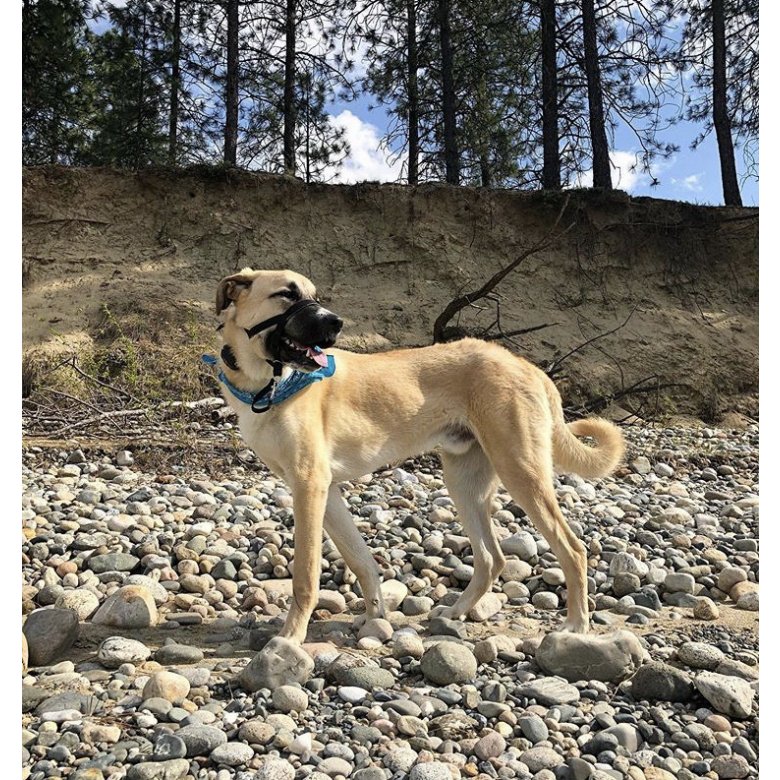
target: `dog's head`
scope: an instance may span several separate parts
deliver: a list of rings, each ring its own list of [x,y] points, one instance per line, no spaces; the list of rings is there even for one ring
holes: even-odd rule
[[[305,371],[315,370],[324,363],[322,357],[317,358],[315,348],[326,349],[334,344],[343,324],[341,318],[318,304],[315,286],[306,277],[291,271],[257,271],[247,268],[236,274],[224,278],[219,285],[216,298],[217,315],[224,313],[225,339],[244,352],[247,343],[256,356],[266,360],[277,361]]]

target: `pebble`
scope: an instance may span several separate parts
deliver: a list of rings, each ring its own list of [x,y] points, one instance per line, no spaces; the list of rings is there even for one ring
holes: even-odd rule
[[[402,632],[396,635],[393,641],[392,653],[395,658],[411,657],[417,659],[421,658],[424,652],[424,647],[422,639],[416,633]]]
[[[187,697],[190,691],[190,682],[184,677],[175,673],[162,670],[155,672],[144,686],[142,695],[145,700],[157,698],[166,700],[175,705],[180,705]]]
[[[23,678],[23,769],[32,780],[70,776],[77,780],[107,780],[116,776],[203,780],[254,780],[258,777],[367,780],[495,778],[502,780],[661,780],[723,777],[757,767],[757,666],[756,613],[759,575],[757,431],[626,426],[631,463],[602,481],[561,474],[553,485],[569,522],[588,551],[588,590],[596,626],[585,638],[557,639],[567,592],[559,560],[501,487],[490,508],[507,567],[465,622],[427,615],[451,604],[474,575],[474,559],[435,458],[425,458],[342,485],[347,504],[379,567],[388,623],[365,621],[361,589],[329,540],[325,540],[317,612],[309,631],[308,663],[282,642],[253,657],[277,632],[291,603],[292,502],[288,488],[257,463],[210,465],[216,476],[205,476],[185,462],[149,474],[135,463],[119,467],[116,455],[23,448],[23,615],[47,606],[74,612],[88,641]],[[157,608],[157,631],[119,628],[98,646],[89,643],[109,632],[90,623],[128,585],[144,589]],[[458,647],[470,670],[451,669],[444,684],[431,681],[421,660],[444,640]],[[191,686],[177,704],[145,690],[162,673],[178,675]],[[601,637],[605,656],[625,659],[605,674],[582,660]],[[215,732],[193,755],[182,737],[195,728]],[[202,423],[205,432],[229,442],[231,423]],[[613,639],[625,630],[640,646],[624,655]],[[714,694],[709,674],[737,681]],[[731,627],[736,605],[746,629]]]
[[[525,738],[529,740],[533,745],[547,740],[549,736],[549,730],[543,719],[538,714],[531,714],[520,718],[518,724]]]
[[[693,615],[695,619],[710,621],[717,620],[720,616],[720,612],[717,606],[710,598],[703,597],[697,599],[693,609]]]
[[[207,756],[217,747],[226,743],[227,739],[225,732],[215,727],[204,725],[191,725],[181,728],[176,732],[176,736],[184,742],[187,752],[187,757],[200,756]]]
[[[551,677],[545,677],[526,683],[518,687],[517,694],[535,700],[541,704],[549,706],[572,703],[580,700],[580,692],[576,687],[559,678]]]
[[[127,773],[127,780],[173,780],[173,778],[183,778],[189,770],[189,762],[183,759],[173,759],[165,761],[151,761],[132,765]]]
[[[528,768],[531,773],[535,775],[544,770],[550,770],[563,764],[563,757],[551,748],[538,746],[531,748],[523,753],[520,759]]]
[[[710,703],[719,712],[739,718],[747,718],[751,712],[755,691],[747,681],[737,677],[723,675],[712,672],[703,672],[696,676],[694,683],[697,689]]]
[[[498,733],[493,731],[480,738],[474,746],[473,751],[476,756],[484,761],[497,758],[503,753],[506,748],[506,740]]]
[[[750,773],[750,766],[745,758],[739,755],[722,755],[714,758],[711,763],[712,770],[715,772],[720,780],[726,780],[737,779],[747,777]]]
[[[685,642],[677,650],[678,661],[694,669],[714,670],[724,659],[724,652],[717,647],[713,645],[701,642]]]
[[[126,663],[136,664],[147,660],[151,655],[151,650],[140,641],[117,636],[105,639],[101,644],[98,650],[97,657],[101,664],[110,669],[116,669]]]
[[[439,685],[446,685],[471,681],[475,679],[477,671],[477,662],[473,653],[463,645],[448,641],[444,641],[436,644],[425,651],[420,662],[420,668],[427,681]]]
[[[193,664],[200,663],[204,657],[203,651],[199,648],[193,646],[175,643],[165,645],[157,650],[154,654],[154,660],[163,665],[186,664]]]
[[[23,625],[23,632],[27,641],[28,655],[28,664],[33,667],[46,665],[63,656],[73,645],[78,635],[79,627],[79,619],[76,613],[68,609],[49,608],[36,610],[29,615]]]
[[[300,687],[291,685],[283,685],[273,690],[272,700],[274,708],[284,713],[296,712],[300,713],[304,712],[308,709],[309,699],[305,690]]]
[[[435,761],[431,761],[413,766],[409,775],[409,780],[453,780],[453,775],[450,769],[451,764]],[[384,774],[381,778],[377,778],[377,780],[383,780]]]
[[[252,780],[294,780],[295,772],[293,765],[286,760],[273,757],[264,757],[259,766]]]
[[[209,757],[214,764],[235,767],[244,765],[254,757],[254,751],[250,746],[243,743],[235,742],[227,742],[227,743],[219,745],[212,750]]]

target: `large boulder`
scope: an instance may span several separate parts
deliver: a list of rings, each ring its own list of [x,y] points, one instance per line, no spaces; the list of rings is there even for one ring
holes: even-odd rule
[[[125,585],[110,595],[95,614],[92,621],[95,624],[127,629],[138,628],[146,628],[156,625],[158,621],[158,614],[155,601],[150,591],[145,587],[138,585]]]
[[[29,657],[29,665],[33,667],[51,664],[69,650],[78,636],[79,620],[75,612],[69,609],[48,608],[37,610],[31,613],[23,625],[23,632],[27,641]]]
[[[628,630],[620,630],[613,633],[604,635],[579,634],[566,632],[553,632],[545,636],[536,652],[536,661],[545,672],[562,677],[571,682],[583,680],[598,680],[606,682],[618,682],[631,675],[647,658],[647,653],[638,637]]]
[[[477,662],[473,653],[465,646],[455,642],[443,641],[432,646],[423,654],[420,664],[421,671],[427,681],[439,685],[447,685],[453,683],[462,683],[474,680],[477,672]]]
[[[239,677],[240,684],[247,690],[254,691],[264,688],[272,690],[285,684],[296,683],[303,685],[312,675],[314,668],[314,662],[308,653],[297,644],[281,637],[273,637],[242,671]]]

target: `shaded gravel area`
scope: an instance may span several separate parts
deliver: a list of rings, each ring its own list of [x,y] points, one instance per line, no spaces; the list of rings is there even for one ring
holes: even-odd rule
[[[557,633],[566,599],[563,574],[549,549],[505,491],[497,494],[493,516],[508,566],[465,624],[438,617],[436,607],[449,605],[473,576],[471,548],[458,522],[435,456],[421,458],[344,485],[344,494],[380,568],[390,619],[365,622],[361,590],[329,541],[324,544],[320,597],[297,677],[253,672],[248,662],[280,628],[291,597],[292,501],[286,487],[243,451],[222,470],[167,462],[158,474],[135,466],[133,452],[25,447],[23,458],[23,778],[90,780],[265,780],[512,778],[544,780],[659,780],[758,777],[758,430],[628,427],[628,461],[613,477],[593,482],[564,474],[555,483],[562,509],[587,548],[593,632],[584,638]],[[210,431],[217,440],[231,436],[229,422]]]

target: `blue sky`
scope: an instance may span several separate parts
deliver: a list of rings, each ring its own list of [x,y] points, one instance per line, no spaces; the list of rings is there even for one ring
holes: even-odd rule
[[[708,205],[723,205],[719,158],[714,131],[693,151],[689,146],[701,130],[701,125],[681,121],[664,132],[664,139],[680,147],[679,151],[666,160],[658,160],[654,169],[660,184],[655,187],[650,186],[650,178],[640,172],[630,170],[636,159],[638,145],[631,131],[625,126],[618,127],[612,152],[613,170],[613,185],[634,195],[679,200]],[[371,162],[360,165],[354,160],[347,160],[347,170],[337,178],[343,182],[371,179],[390,181],[396,179],[398,167],[387,162],[387,153],[379,148],[379,141],[385,133],[389,121],[383,107],[370,108],[371,97],[363,95],[358,100],[347,103],[336,101],[329,105],[328,110],[345,129],[355,157]],[[758,206],[758,182],[754,179],[740,179],[744,206]],[[738,173],[742,177],[744,166],[741,148],[736,150]],[[586,186],[589,182],[587,174],[582,182]]]
[[[722,205],[723,201],[717,145],[713,131],[694,151],[689,146],[701,131],[701,125],[681,121],[663,132],[663,141],[679,146],[679,151],[666,160],[658,160],[653,167],[659,186],[650,187],[650,177],[638,170],[631,170],[638,158],[639,144],[626,125],[618,125],[611,154],[613,166],[613,186],[636,196],[647,196],[710,205]],[[326,107],[333,123],[344,130],[351,152],[339,167],[330,168],[324,174],[324,180],[342,183],[353,183],[361,181],[397,181],[402,174],[403,155],[392,154],[382,142],[390,121],[386,112],[370,95],[362,94],[358,99],[348,102],[334,100]],[[736,160],[744,206],[758,206],[758,180],[744,177],[745,166],[741,147],[736,149]],[[89,25],[97,32],[102,32],[109,26],[104,19]],[[590,186],[592,178],[587,172],[578,182],[582,186]],[[355,76],[364,71],[363,64],[358,60]],[[121,0],[116,0],[115,5],[122,5]]]

